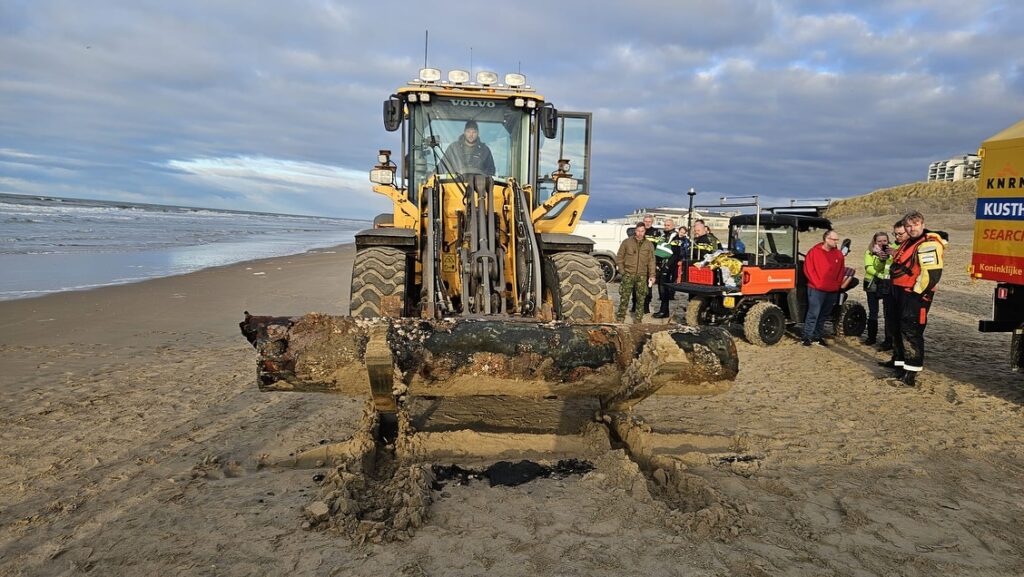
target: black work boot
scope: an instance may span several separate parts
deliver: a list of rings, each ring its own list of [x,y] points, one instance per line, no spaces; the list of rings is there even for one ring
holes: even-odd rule
[[[893,344],[891,340],[885,340],[879,345],[878,350],[881,352],[885,352],[893,350]]]
[[[663,301],[665,306],[662,306],[659,311],[653,314],[653,318],[663,319],[669,317],[669,312],[667,302]]]
[[[869,326],[868,329],[866,338],[862,342],[863,345],[870,346],[877,344],[877,325],[873,326]]]
[[[916,371],[904,371],[902,376],[898,378],[904,387],[916,387]]]

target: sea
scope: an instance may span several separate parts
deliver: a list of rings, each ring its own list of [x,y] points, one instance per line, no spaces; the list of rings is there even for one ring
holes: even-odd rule
[[[29,298],[56,292],[83,290],[193,272],[202,269],[256,259],[296,254],[352,242],[356,232],[369,227],[371,222],[362,220],[305,216],[23,195],[0,194],[0,300]]]

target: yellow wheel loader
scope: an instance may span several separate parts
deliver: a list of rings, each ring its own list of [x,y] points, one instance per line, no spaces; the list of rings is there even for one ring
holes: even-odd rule
[[[375,191],[392,199],[393,211],[375,218],[374,228],[357,233],[349,316],[260,317],[247,314],[241,330],[258,351],[258,382],[261,390],[317,391],[371,397],[374,409],[391,431],[378,433],[390,442],[397,434],[403,404],[413,398],[474,397],[591,398],[604,413],[626,409],[667,384],[679,394],[706,394],[723,391],[739,369],[735,347],[729,335],[719,328],[615,324],[602,269],[591,253],[593,241],[573,234],[589,197],[591,114],[560,112],[526,84],[523,75],[479,73],[472,83],[467,72],[452,70],[444,81],[438,69],[422,69],[418,78],[389,96],[383,107],[385,129],[400,134],[398,154],[382,149],[370,176]]]
[[[380,151],[377,166],[370,172],[375,191],[392,199],[393,211],[375,218],[376,228],[356,234],[357,253],[352,278],[350,313],[358,317],[411,316],[429,319],[500,315],[510,317],[594,321],[608,295],[599,263],[589,255],[591,241],[572,235],[589,198],[590,114],[559,113],[517,75],[508,75],[500,85],[495,75],[485,74],[470,84],[458,70],[446,83],[435,78],[440,71],[428,69],[384,103],[385,129],[401,133],[402,148],[396,162],[389,151]]]

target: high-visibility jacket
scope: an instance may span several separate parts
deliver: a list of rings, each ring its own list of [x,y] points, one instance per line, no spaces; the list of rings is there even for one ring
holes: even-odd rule
[[[865,252],[865,272],[864,283],[868,284],[874,279],[888,279],[890,266],[892,261],[892,257],[881,258],[869,250]]]
[[[890,274],[893,285],[918,294],[923,294],[933,292],[941,277],[944,263],[943,259],[944,251],[948,242],[937,233],[925,230],[923,234],[916,239],[909,239],[902,244],[893,257],[893,261],[890,267]]]

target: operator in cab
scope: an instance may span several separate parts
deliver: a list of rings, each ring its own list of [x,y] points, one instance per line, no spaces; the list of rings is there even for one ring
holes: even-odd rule
[[[494,176],[495,172],[495,164],[489,147],[480,140],[477,121],[470,120],[465,123],[464,131],[457,141],[453,142],[446,150],[443,159],[443,167],[444,171],[452,174]]]

